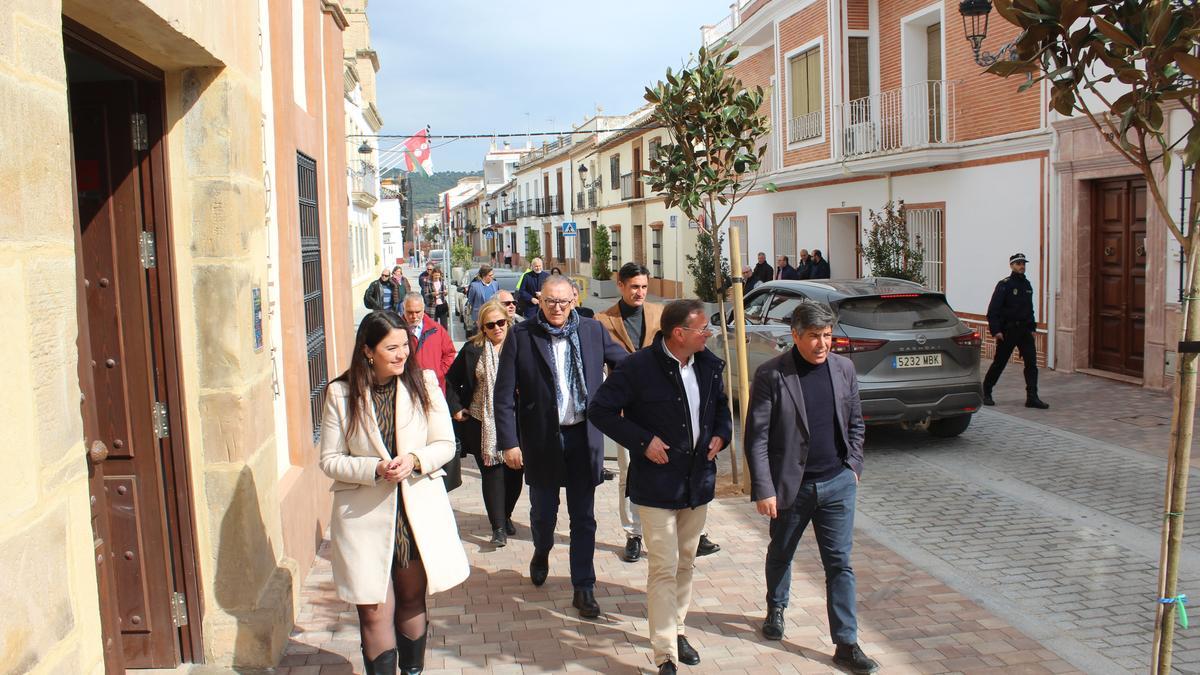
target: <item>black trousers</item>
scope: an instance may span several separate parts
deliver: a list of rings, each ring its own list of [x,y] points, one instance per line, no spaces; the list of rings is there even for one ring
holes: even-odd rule
[[[493,529],[503,528],[512,514],[523,489],[523,470],[515,470],[502,463],[485,467],[480,449],[482,441],[482,427],[480,422],[468,416],[465,421],[454,424],[465,449],[474,456],[481,472],[483,500],[490,524]]]
[[[448,324],[449,308],[448,304],[445,303],[435,306],[433,315],[433,319],[442,325],[443,328],[448,328]]]
[[[1022,331],[1011,333],[1003,333],[1004,339],[997,342],[994,359],[984,378],[983,387],[985,393],[990,393],[1002,374],[1014,350],[1018,351],[1024,363],[1024,373],[1027,395],[1036,395],[1038,387],[1038,375],[1036,359],[1036,350],[1034,336],[1031,332]]]

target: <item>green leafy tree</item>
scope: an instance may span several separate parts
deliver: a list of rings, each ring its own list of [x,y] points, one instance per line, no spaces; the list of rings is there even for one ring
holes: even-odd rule
[[[708,232],[699,232],[697,239],[697,245],[695,253],[685,255],[689,272],[693,275],[694,285],[693,289],[698,299],[707,302],[716,302],[724,295],[719,290],[724,286],[724,280],[729,279],[729,265],[727,260],[720,258],[720,278],[715,274],[712,262],[724,244],[724,235],[719,233],[716,247],[712,234]]]
[[[531,260],[536,257],[541,257],[540,241],[537,230],[532,229],[525,229],[526,259]]]
[[[922,284],[926,281],[923,274],[924,253],[922,244],[919,240],[914,244],[910,241],[903,201],[898,203],[887,202],[880,213],[870,209],[869,218],[871,225],[866,244],[859,247],[859,252],[868,263],[874,276],[908,280]]]
[[[467,242],[459,241],[451,245],[451,258],[452,266],[466,269],[469,265],[471,261],[473,252],[471,247]]]
[[[613,274],[610,266],[610,260],[612,252],[611,247],[610,235],[607,227],[603,225],[598,225],[593,229],[592,264],[592,277],[597,280],[609,280]]]
[[[1151,202],[1182,250],[1188,265],[1180,340],[1193,343],[1200,339],[1200,278],[1200,228],[1196,228],[1200,207],[1200,175],[1194,169],[1200,157],[1200,129],[1197,104],[1200,99],[1200,59],[1196,55],[1200,29],[1200,4],[1192,0],[995,0],[996,11],[1006,21],[1022,29],[1014,44],[1015,59],[994,64],[988,71],[999,76],[1027,75],[1022,91],[1046,81],[1050,88],[1050,107],[1064,116],[1084,115],[1104,140],[1145,178]],[[1177,599],[1177,580],[1195,412],[1198,354],[1180,350],[1177,360],[1171,455],[1166,483],[1166,512],[1158,598]],[[1170,673],[1175,619],[1180,609],[1179,602],[1157,603],[1158,621],[1155,632],[1154,665],[1158,673]],[[1160,177],[1169,175],[1174,152],[1191,175],[1190,200],[1180,223],[1169,208]],[[1181,128],[1170,129],[1170,110],[1182,110],[1189,119]]]

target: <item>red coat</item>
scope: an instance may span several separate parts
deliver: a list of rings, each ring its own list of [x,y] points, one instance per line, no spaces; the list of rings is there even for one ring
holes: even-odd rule
[[[445,376],[456,357],[456,352],[447,330],[426,315],[423,317],[422,328],[416,352],[416,362],[422,370],[433,370],[444,395],[446,391]]]

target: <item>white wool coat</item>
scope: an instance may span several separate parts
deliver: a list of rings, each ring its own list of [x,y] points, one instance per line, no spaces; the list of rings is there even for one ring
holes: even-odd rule
[[[429,593],[438,593],[462,583],[469,576],[469,565],[445,487],[441,467],[451,460],[456,450],[448,408],[433,371],[425,370],[422,377],[432,403],[427,416],[413,403],[403,385],[398,383],[396,398],[396,446],[399,454],[412,453],[418,458],[423,472],[401,481],[399,485],[376,478],[377,463],[390,457],[382,441],[370,397],[366,395],[366,427],[346,439],[348,383],[336,380],[328,386],[322,423],[319,466],[334,482],[331,527],[334,578],[339,599],[356,605],[384,603],[394,554],[398,496],[403,498],[405,510],[427,576]]]

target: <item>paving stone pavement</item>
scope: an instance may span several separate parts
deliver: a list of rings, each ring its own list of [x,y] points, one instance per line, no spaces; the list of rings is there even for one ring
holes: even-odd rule
[[[551,556],[551,574],[543,588],[533,587],[525,573],[532,550],[527,523],[527,500],[524,496],[517,512],[518,535],[497,551],[487,543],[490,534],[482,508],[477,473],[467,460],[463,486],[452,494],[460,529],[473,568],[465,585],[429,599],[433,629],[427,673],[653,672],[646,630],[645,562],[626,564],[619,557],[624,540],[615,510],[617,481],[605,482],[598,491],[597,598],[605,615],[598,621],[581,620],[570,606],[565,511],[559,521],[558,542]],[[715,501],[709,512],[709,534],[724,550],[698,560],[693,606],[688,619],[688,636],[705,660],[684,672],[763,673],[837,673],[831,662],[822,573],[814,543],[807,536],[797,556],[786,640],[776,643],[764,641],[756,634],[764,613],[763,557],[767,525],[744,496]],[[861,640],[865,650],[884,664],[886,673],[943,673],[956,672],[1051,673],[1080,672],[1033,639],[861,532],[857,538],[854,559],[858,577]],[[355,609],[335,598],[327,542],[303,589],[297,625],[277,672],[289,675],[320,675],[362,673]]]

